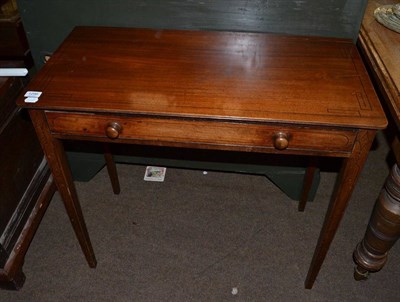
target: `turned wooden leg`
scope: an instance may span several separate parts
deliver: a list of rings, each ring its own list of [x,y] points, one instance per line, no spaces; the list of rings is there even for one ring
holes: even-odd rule
[[[61,141],[53,137],[48,127],[46,117],[44,111],[31,109],[29,112],[39,140],[48,162],[49,167],[52,173],[54,181],[61,196],[65,206],[68,215],[83,252],[90,267],[95,267],[97,263],[95,257],[86,226],[83,216],[78,198],[66,157],[66,155]]]
[[[357,246],[353,254],[354,260],[357,265],[355,269],[354,276],[355,280],[364,280],[368,278],[369,273],[379,271],[386,263],[388,252],[395,243],[400,238],[400,170],[398,165],[394,165],[382,189],[371,216],[364,238]]]
[[[350,156],[344,160],[341,170],[336,183],[335,189],[326,214],[324,222],[307,276],[305,283],[305,288],[311,289],[318,274],[343,215],[358,177],[361,171],[376,133],[376,131],[368,130],[362,130],[358,133],[353,150]]]
[[[119,182],[118,175],[115,163],[113,159],[112,153],[111,153],[109,144],[104,144],[104,156],[106,163],[106,165],[109,176],[114,194],[119,194],[120,192],[120,186]]]

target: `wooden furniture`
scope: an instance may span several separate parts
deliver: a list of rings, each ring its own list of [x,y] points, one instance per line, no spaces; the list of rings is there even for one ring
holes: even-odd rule
[[[373,12],[379,6],[394,3],[387,1],[369,1],[362,24],[359,39],[359,46],[365,59],[381,95],[381,99],[387,109],[390,125],[395,135],[392,146],[396,159],[397,164],[392,169],[376,203],[364,238],[357,246],[354,252],[354,258],[357,265],[354,276],[358,280],[367,278],[369,273],[378,271],[386,264],[388,252],[400,236],[400,146],[399,142],[400,112],[400,75],[399,71],[400,61],[400,34],[390,30],[380,24],[374,19]]]
[[[11,77],[0,77],[0,218],[0,288],[17,289],[22,288],[25,278],[22,268],[25,254],[51,198],[55,190],[55,186],[34,129],[31,123],[27,112],[17,107],[15,101],[18,95],[23,89],[26,79]],[[31,67],[33,63],[29,48],[18,11],[10,10],[10,14],[3,10],[6,1],[0,1],[1,8],[0,19],[0,68],[13,67]]]
[[[11,8],[4,12],[0,10],[0,56],[1,60],[16,61],[23,61],[25,66],[28,68],[34,66],[30,48],[27,39],[22,21],[17,9],[13,10]],[[13,5],[11,0],[7,1],[0,1],[0,7],[2,8],[8,5],[12,7]]]
[[[55,186],[50,175],[50,171],[45,160],[34,130],[27,113],[16,106],[15,100],[23,87],[22,80],[14,77],[0,77],[0,158],[2,162],[0,168],[0,287],[8,289],[18,289],[22,287],[25,279],[22,269],[25,254],[33,237],[50,200],[55,190]]]
[[[299,8],[295,8],[292,0],[247,1],[239,0],[185,1],[120,1],[116,6],[114,0],[104,0],[95,2],[78,0],[58,1],[41,0],[17,0],[28,36],[36,67],[40,69],[44,62],[44,56],[55,51],[58,46],[75,26],[81,24],[83,18],[86,25],[118,26],[140,28],[158,28],[227,31],[264,32],[282,32],[294,35],[332,36],[356,40],[366,2],[362,0],[335,1],[335,6],[329,1],[307,1],[307,3],[299,3]],[[151,158],[152,147],[144,146],[139,150],[150,148],[150,152],[133,151],[127,156],[114,155],[115,161],[123,163],[148,164],[192,168],[209,169],[233,172],[248,172],[265,176],[292,199],[299,200],[302,196],[302,181],[306,173],[306,166],[297,160],[293,165],[285,158],[286,162],[276,165],[273,159],[262,161],[255,161],[251,158],[249,163],[237,161],[231,156],[219,158],[203,166],[196,157],[180,158],[171,163],[170,154],[163,152],[163,159]],[[91,156],[82,152],[73,153],[66,149],[69,159],[72,153],[76,163],[80,161],[90,169],[91,165],[84,162],[97,163],[101,167],[103,163],[99,149]],[[318,168],[314,176],[314,183],[310,191],[309,200],[313,200],[318,186],[320,176]],[[57,17],[52,18],[48,16],[60,16],[68,22],[63,22]],[[91,175],[85,172],[84,178]],[[82,144],[74,142],[75,146]],[[80,164],[80,170],[85,169]],[[71,165],[73,170],[77,166]]]
[[[26,103],[22,94],[16,104],[28,109],[73,227],[90,267],[96,267],[96,260],[62,145],[64,139],[126,144],[143,144],[181,148],[194,148],[272,153],[276,154],[337,157],[344,158],[336,189],[328,209],[305,283],[306,288],[312,287],[344,212],[377,130],[386,127],[387,122],[356,47],[350,40],[247,33],[88,27],[76,27],[49,61],[30,83],[26,90],[43,92],[36,103]]]

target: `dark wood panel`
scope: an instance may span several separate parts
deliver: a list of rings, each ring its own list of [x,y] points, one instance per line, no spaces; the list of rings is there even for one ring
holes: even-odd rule
[[[34,209],[40,198],[48,202],[54,191],[54,186],[47,192],[48,196],[42,196],[43,190],[49,178],[50,173],[32,125],[26,111],[16,107],[15,99],[22,88],[22,83],[20,79],[9,77],[0,80],[0,158],[1,162],[0,169],[0,288],[21,288],[25,278],[22,269],[24,257],[45,209],[35,212]],[[31,226],[28,220],[35,220],[35,225]],[[40,217],[37,216],[40,211]]]
[[[17,109],[17,107],[15,103],[15,99],[20,92],[23,86],[22,81],[16,78],[8,77],[0,77],[0,125],[4,126],[0,128],[0,132],[2,131],[10,117],[14,114]],[[1,68],[1,63],[0,66]]]
[[[366,280],[370,272],[376,272],[381,270],[387,262],[391,249],[400,237],[400,151],[399,147],[400,127],[400,75],[399,71],[400,61],[400,35],[377,22],[374,17],[374,12],[377,7],[398,3],[398,1],[382,0],[370,0],[363,20],[358,43],[371,74],[380,93],[382,103],[388,114],[389,125],[388,130],[392,130],[388,137],[393,135],[392,150],[395,156],[396,164],[394,164],[383,186],[374,206],[364,237],[354,250],[353,257],[357,266],[354,273],[355,280]]]
[[[5,19],[0,19],[0,56],[1,60],[16,60],[23,61],[26,67],[31,68],[33,65],[33,60],[24,28],[20,16],[17,14],[13,16]]]

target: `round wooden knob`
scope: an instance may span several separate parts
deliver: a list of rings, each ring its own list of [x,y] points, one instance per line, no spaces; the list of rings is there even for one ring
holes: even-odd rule
[[[288,134],[281,132],[274,134],[274,147],[279,150],[283,150],[287,148],[289,144]]]
[[[116,139],[120,135],[122,128],[120,124],[116,122],[109,122],[107,126],[105,132],[108,138],[109,137],[111,139]]]

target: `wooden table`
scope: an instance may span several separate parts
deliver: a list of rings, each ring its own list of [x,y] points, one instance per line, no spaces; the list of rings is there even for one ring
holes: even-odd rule
[[[377,130],[386,127],[387,122],[355,45],[350,40],[248,33],[77,27],[67,38],[49,61],[26,88],[30,91],[41,91],[42,95],[36,103],[26,103],[21,95],[17,104],[28,109],[50,166],[54,178],[83,251],[90,266],[95,267],[96,261],[62,145],[63,139],[84,140],[111,143],[122,143],[266,153],[336,157],[344,158],[335,192],[330,203],[305,283],[306,288],[312,287],[344,212]]]
[[[387,179],[376,203],[364,238],[357,246],[354,252],[354,258],[357,265],[354,277],[359,280],[367,278],[369,273],[378,271],[383,268],[387,260],[388,253],[391,248],[400,237],[400,145],[399,141],[400,133],[400,74],[399,70],[400,62],[400,34],[390,30],[377,22],[374,18],[373,13],[376,8],[382,5],[393,4],[394,1],[383,0],[379,1],[369,1],[362,24],[359,36],[359,46],[380,92],[381,99],[387,109],[390,126],[394,135],[392,150],[398,163],[394,165]]]

